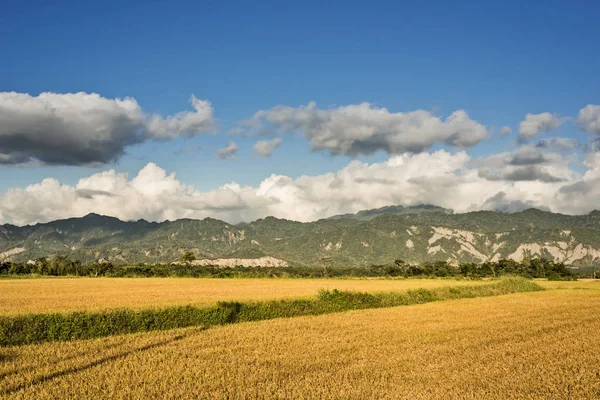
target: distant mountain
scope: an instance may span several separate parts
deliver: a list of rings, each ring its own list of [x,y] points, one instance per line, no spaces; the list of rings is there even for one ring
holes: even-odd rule
[[[362,210],[355,214],[343,214],[330,217],[327,219],[353,219],[363,221],[367,221],[375,218],[383,214],[398,215],[414,214],[428,212],[439,212],[448,214],[452,214],[454,211],[433,205],[427,205],[405,206],[397,205],[395,206],[387,206],[376,209]]]
[[[270,217],[237,226],[211,218],[200,220],[185,219],[155,223],[142,220],[126,222],[96,214],[22,227],[7,225],[0,226],[0,259],[24,261],[45,256],[66,255],[87,263],[103,259],[118,263],[150,263],[175,261],[186,251],[193,251],[197,258],[257,258],[268,256],[287,261],[290,265],[319,266],[323,257],[330,257],[336,266],[359,266],[388,263],[398,258],[411,262],[446,260],[454,262],[478,262],[508,258],[520,260],[525,257],[542,256],[575,265],[588,266],[600,263],[600,211],[594,211],[587,215],[569,216],[532,209],[517,213],[507,214],[488,211],[454,214],[449,210],[432,206],[403,207],[393,206],[304,223]]]

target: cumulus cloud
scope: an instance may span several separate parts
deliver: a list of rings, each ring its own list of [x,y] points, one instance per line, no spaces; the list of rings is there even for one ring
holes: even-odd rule
[[[600,153],[596,152],[589,155],[585,163],[587,170],[583,176],[569,182],[560,188],[556,196],[557,203],[566,205],[567,212],[577,214],[586,213],[593,209],[599,209],[597,199],[600,198]]]
[[[235,155],[238,151],[239,149],[236,143],[231,141],[228,145],[223,148],[219,149],[216,154],[218,158],[223,160],[226,159],[233,159]]]
[[[512,133],[512,129],[510,127],[506,126],[505,126],[501,128],[501,133],[504,135],[510,135]]]
[[[528,181],[557,182],[570,179],[573,174],[568,165],[568,160],[558,154],[544,151],[537,147],[528,145],[520,148],[513,152],[507,152],[481,158],[474,160],[473,164],[478,170],[478,175],[483,178],[488,180],[505,181]]]
[[[554,114],[543,112],[545,113],[535,114],[528,113],[526,116],[524,121],[520,122],[519,127],[519,140],[523,142],[535,138],[538,134],[554,131],[565,121]]]
[[[112,170],[91,175],[70,186],[51,178],[24,188],[12,188],[0,197],[0,223],[26,224],[83,215],[94,212],[129,220],[145,219],[154,221],[173,220],[179,218],[218,218],[231,222],[248,221],[272,215],[277,217],[305,221],[393,204],[412,205],[427,203],[453,209],[458,212],[486,209],[511,212],[534,207],[570,214],[588,212],[597,207],[597,200],[600,195],[600,154],[592,154],[586,162],[587,170],[583,176],[562,170],[563,166],[554,162],[556,155],[546,154],[541,162],[535,156],[507,154],[503,163],[527,167],[543,165],[547,174],[565,180],[541,179],[532,181],[488,179],[482,176],[468,155],[463,151],[452,154],[443,150],[432,153],[406,154],[391,157],[385,162],[375,163],[351,162],[337,172],[314,176],[303,176],[296,179],[281,175],[271,175],[254,187],[230,183],[208,192],[201,192],[179,181],[174,173],[169,173],[151,162],[132,177]]]
[[[566,151],[573,150],[579,147],[579,143],[574,139],[570,138],[556,137],[551,138],[543,139],[539,141],[536,145],[536,147],[544,149],[550,149],[558,151]]]
[[[400,154],[406,152],[417,153],[430,149],[436,142],[460,148],[467,148],[475,145],[489,136],[487,129],[476,121],[472,120],[464,110],[455,111],[444,120],[428,111],[420,110],[403,113],[391,113],[385,108],[377,107],[368,103],[344,106],[331,109],[319,109],[313,101],[305,106],[296,107],[278,106],[257,112],[252,119],[240,122],[240,127],[255,134],[275,134],[298,133],[304,136],[310,143],[312,150],[325,150],[334,155],[342,154],[349,155],[368,155],[380,150],[390,154]]]
[[[164,118],[158,115],[147,115],[134,98],[112,99],[104,98],[97,94],[77,93],[58,94],[54,93],[42,93],[37,96],[12,92],[0,92],[0,164],[17,164],[38,163],[54,165],[76,165],[109,163],[120,157],[128,146],[148,140],[169,140],[181,135],[190,137],[200,133],[214,131],[213,110],[209,102],[200,100],[193,96],[190,101],[196,111],[186,111]]]
[[[171,116],[164,118],[156,114],[149,117],[146,124],[147,128],[146,136],[156,139],[163,140],[170,140],[182,135],[188,137],[193,137],[201,132],[211,132],[215,130],[215,122],[213,118],[213,109],[209,101],[197,99],[193,94],[189,100],[195,111],[183,111]]]
[[[507,193],[501,191],[496,194],[485,201],[482,208],[486,210],[492,210],[505,213],[511,213],[523,211],[530,208],[537,208],[546,211],[550,211],[549,207],[541,206],[530,200],[513,199],[507,198]]]
[[[592,133],[600,136],[600,105],[591,105],[591,104],[581,109],[578,115],[577,122],[578,126],[584,131]]]
[[[253,147],[254,151],[259,155],[263,157],[270,156],[273,151],[282,143],[282,138],[275,138],[271,140],[262,140],[257,142]]]
[[[545,182],[555,182],[563,180],[552,175],[539,166],[530,165],[517,168],[506,169],[500,172],[493,172],[488,169],[481,169],[479,173],[481,177],[490,180],[528,181],[533,181],[537,180]]]

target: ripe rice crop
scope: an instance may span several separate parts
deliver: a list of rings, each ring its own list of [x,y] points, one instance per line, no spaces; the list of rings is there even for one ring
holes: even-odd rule
[[[286,298],[313,297],[322,289],[354,290],[364,292],[396,291],[423,288],[427,289],[445,286],[468,285],[481,285],[486,281],[468,281],[421,279],[391,280],[387,279],[209,279],[185,278],[42,278],[40,279],[10,279],[0,280],[0,293],[2,293],[2,305],[0,315],[6,315],[84,311],[101,311],[118,308],[137,309],[183,305],[206,306],[216,305],[220,301],[261,301]]]
[[[485,285],[470,285],[411,290],[402,292],[365,293],[335,290],[331,291],[321,291],[318,297],[310,299],[285,299],[262,302],[220,302],[217,306],[209,307],[177,306],[172,307],[138,310],[110,310],[92,313],[78,312],[67,314],[32,314],[0,317],[0,345],[19,345],[49,341],[61,341],[79,339],[88,339],[112,335],[195,326],[210,326],[294,316],[315,315],[359,309],[388,307],[417,304],[452,299],[491,296],[521,292],[543,290],[537,283],[520,278],[505,278]]]
[[[428,289],[446,286],[486,284],[483,280],[476,281],[445,279],[241,279],[151,278],[41,278],[39,279],[0,279],[0,293],[2,293],[2,305],[0,315],[11,315],[35,313],[61,313],[81,311],[92,312],[121,308],[137,309],[183,305],[204,306],[212,306],[221,301],[262,301],[287,298],[313,297],[322,289],[353,290],[363,292],[380,292],[397,291],[423,288]],[[535,281],[541,286],[554,288],[600,287],[600,280],[592,281],[581,281],[561,282]]]
[[[600,397],[600,320],[597,316],[600,300],[600,290],[547,290],[503,296],[449,301],[402,307],[354,311],[334,314],[238,324],[208,329],[191,328],[80,341],[0,348],[0,393],[7,397],[40,399],[61,397],[131,399],[170,398],[244,398],[445,399],[452,398],[505,399],[509,398],[550,399],[564,398],[591,399]]]

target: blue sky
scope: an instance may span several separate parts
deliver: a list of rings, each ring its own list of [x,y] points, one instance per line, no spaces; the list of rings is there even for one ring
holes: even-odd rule
[[[282,134],[283,144],[269,157],[260,157],[251,149],[257,137],[228,137],[227,132],[255,113],[279,105],[297,107],[315,101],[321,110],[366,102],[386,108],[392,113],[426,109],[444,118],[461,108],[490,131],[491,137],[467,149],[472,158],[516,150],[517,127],[527,113],[549,113],[571,118],[550,134],[588,142],[593,136],[580,130],[573,121],[584,106],[600,103],[598,2],[449,2],[441,1],[419,2],[215,2],[21,2],[5,0],[0,18],[3,60],[0,64],[0,92],[38,93],[97,93],[107,99],[134,97],[145,112],[168,116],[190,108],[188,100],[191,95],[211,101],[218,132],[160,142],[148,141],[125,147],[125,154],[113,162],[90,165],[0,166],[0,194],[14,187],[24,187],[50,176],[71,186],[80,179],[111,168],[134,175],[151,161],[199,191],[209,191],[229,182],[255,186],[273,173],[296,178],[302,175],[317,175],[340,170],[355,159],[369,163],[384,163],[390,155],[382,150],[369,154],[331,156],[327,151],[311,152],[309,142],[300,135]],[[234,160],[219,160],[214,153],[234,140],[240,148]],[[512,128],[513,134],[502,137],[498,131],[504,126]],[[458,150],[437,142],[431,149]],[[577,162],[574,171],[585,172]]]

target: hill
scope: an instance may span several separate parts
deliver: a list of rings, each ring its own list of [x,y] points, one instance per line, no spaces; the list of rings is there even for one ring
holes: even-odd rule
[[[383,214],[398,215],[415,214],[427,212],[440,212],[450,214],[454,211],[433,205],[428,205],[406,206],[397,205],[395,206],[387,206],[376,209],[362,210],[355,214],[347,214],[337,215],[327,218],[330,219],[354,219],[363,221],[367,221],[375,218]]]
[[[323,257],[330,257],[334,266],[360,266],[389,263],[398,258],[411,262],[444,260],[454,262],[478,262],[508,258],[520,260],[526,257],[540,256],[578,266],[600,265],[600,212],[595,211],[587,215],[569,216],[532,209],[517,213],[509,214],[487,211],[455,214],[448,210],[430,206],[406,207],[394,206],[305,223],[269,217],[238,226],[210,218],[199,220],[184,219],[159,223],[141,220],[128,222],[96,214],[22,227],[7,225],[0,225],[0,260],[9,259],[20,261],[63,255],[89,263],[102,259],[117,263],[152,263],[177,261],[185,251],[193,251],[199,259],[232,258],[248,259],[269,256],[286,261],[293,266],[319,266]]]

